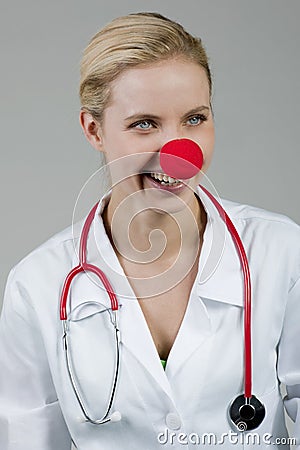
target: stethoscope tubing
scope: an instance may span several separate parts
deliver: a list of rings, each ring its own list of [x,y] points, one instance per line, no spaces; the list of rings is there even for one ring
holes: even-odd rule
[[[208,196],[218,211],[222,219],[225,223],[235,244],[242,268],[244,284],[244,395],[246,399],[250,399],[252,396],[252,356],[251,333],[251,284],[250,271],[247,256],[241,239],[234,225],[225,210],[208,190],[201,185],[198,185]]]
[[[71,382],[73,391],[74,391],[77,400],[86,421],[96,425],[100,425],[108,422],[112,419],[109,416],[114,400],[119,375],[120,357],[120,330],[119,330],[117,317],[118,311],[113,311],[113,324],[115,332],[116,352],[116,358],[114,370],[113,381],[110,394],[109,399],[108,405],[104,414],[101,419],[93,419],[89,414],[84,404],[84,402],[79,391],[75,377],[70,359],[69,351],[67,326],[67,321],[63,321],[63,326],[64,330],[63,341],[65,352],[66,365],[69,378]]]
[[[103,271],[96,266],[88,263],[86,261],[87,240],[90,227],[95,215],[99,202],[97,202],[90,211],[86,220],[83,227],[80,239],[79,254],[79,264],[74,268],[71,271],[66,278],[62,290],[60,306],[60,320],[67,320],[67,312],[66,310],[69,292],[72,281],[75,277],[77,275],[82,272],[91,272],[96,274],[100,279],[103,284],[110,299],[111,305],[111,309],[114,311],[119,309],[118,302],[116,295],[109,281]]]
[[[64,331],[63,340],[67,370],[70,381],[77,400],[86,421],[90,422],[96,425],[100,425],[108,422],[112,419],[109,416],[114,400],[119,375],[120,357],[120,331],[118,325],[118,318],[117,316],[119,308],[117,297],[109,281],[103,271],[94,265],[87,263],[86,258],[88,234],[99,203],[98,201],[93,207],[89,213],[84,224],[80,237],[79,256],[79,264],[74,268],[70,272],[66,278],[62,289],[60,305],[60,320],[63,321],[63,327]],[[106,410],[101,419],[96,419],[91,418],[84,404],[84,402],[80,394],[70,360],[68,340],[67,305],[68,297],[72,281],[78,274],[84,272],[90,272],[96,274],[103,284],[110,299],[112,314],[112,320],[115,332],[116,352],[116,356],[113,379],[109,400]]]

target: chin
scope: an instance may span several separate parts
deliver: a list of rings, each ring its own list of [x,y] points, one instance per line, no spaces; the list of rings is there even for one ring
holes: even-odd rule
[[[143,209],[151,209],[161,214],[174,214],[190,210],[195,207],[194,197],[195,195],[194,191],[191,188],[187,187],[184,191],[179,194],[174,194],[170,192],[152,189],[148,189],[144,190],[143,201],[143,205],[141,205]]]

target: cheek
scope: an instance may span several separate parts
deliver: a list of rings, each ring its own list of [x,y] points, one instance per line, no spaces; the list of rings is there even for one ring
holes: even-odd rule
[[[105,146],[106,160],[113,182],[117,183],[133,176],[138,175],[148,170],[149,166],[153,166],[153,161],[157,158],[159,154],[156,150],[160,148],[150,139],[145,139],[145,137],[139,139],[131,135],[131,136],[124,134],[124,136],[112,136],[107,142]]]
[[[211,162],[213,156],[214,150],[215,137],[214,133],[214,129],[212,126],[211,129],[207,130],[207,132],[201,136],[201,140],[200,147],[202,148],[204,156],[204,162],[202,170],[205,172],[208,168]]]
[[[110,133],[106,133],[103,137],[103,146],[104,150],[107,154],[107,159],[111,161],[112,160],[125,156],[130,156],[136,154],[153,153],[160,149],[160,142],[158,138],[151,133],[148,135],[139,135],[129,131],[119,131],[111,130]]]
[[[206,156],[204,160],[204,163],[202,168],[202,172],[206,173],[211,163],[213,154],[213,151],[212,151],[207,155]]]

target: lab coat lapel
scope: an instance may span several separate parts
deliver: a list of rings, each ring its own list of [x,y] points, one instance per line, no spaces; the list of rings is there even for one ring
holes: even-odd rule
[[[203,297],[238,306],[243,306],[244,301],[243,278],[239,257],[230,233],[215,207],[202,190],[198,187],[198,194],[207,213],[207,224],[203,239],[203,244],[200,258],[197,285],[197,292],[199,297]],[[230,203],[218,198],[218,200],[221,204],[229,216],[231,216]],[[241,238],[242,238],[242,229],[238,229],[238,224],[234,222],[234,217],[231,218]]]
[[[204,234],[197,278],[192,289],[186,313],[168,359],[166,373],[170,379],[175,376],[178,371],[187,360],[202,345],[202,364],[205,365],[209,358],[210,338],[214,334],[216,325],[214,316],[210,316],[205,305],[205,298],[217,302],[243,307],[243,278],[239,258],[230,234],[214,206],[200,188],[198,194],[207,213],[207,226]],[[223,205],[228,213],[227,206]]]
[[[196,285],[194,285],[189,301],[185,315],[178,333],[168,358],[166,369],[166,374],[170,380],[174,377],[177,372],[201,345],[203,348],[203,363],[209,350],[206,344],[208,338],[211,336],[212,332],[211,323],[204,304],[197,296]]]
[[[126,349],[130,351],[138,361],[150,373],[153,378],[169,397],[172,397],[171,387],[164,371],[152,337],[144,317],[138,301],[126,300],[123,304],[122,308],[123,310],[120,319],[120,327],[122,331],[121,341]]]

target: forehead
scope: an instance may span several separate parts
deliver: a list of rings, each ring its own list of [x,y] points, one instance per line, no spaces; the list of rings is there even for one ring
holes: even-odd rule
[[[140,66],[126,70],[115,80],[111,83],[111,95],[108,109],[113,108],[117,108],[127,114],[148,108],[152,112],[159,109],[172,108],[192,108],[201,104],[209,105],[210,100],[209,85],[206,72],[199,64],[181,59],[182,60],[171,60],[160,62],[145,66]]]

